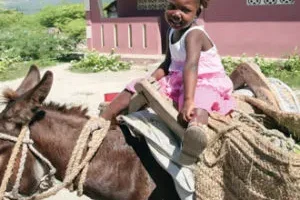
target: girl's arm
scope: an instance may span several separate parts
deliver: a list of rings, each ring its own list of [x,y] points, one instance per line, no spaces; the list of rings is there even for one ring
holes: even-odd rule
[[[194,100],[195,90],[197,82],[198,71],[198,67],[200,55],[203,43],[203,32],[198,30],[192,30],[186,37],[185,45],[186,51],[186,61],[183,72],[184,95],[184,104],[181,112],[183,115],[184,120],[188,121],[191,120],[193,114],[194,104]]]
[[[184,100],[190,100],[194,101],[194,95],[197,81],[199,60],[202,47],[202,41],[201,32],[197,30],[194,30],[189,33],[186,37],[185,45],[186,51],[186,60],[183,72],[184,88]]]
[[[171,58],[169,48],[169,31],[167,31],[166,48],[167,48],[166,51],[166,55],[164,60],[159,66],[151,75],[153,77],[157,80],[161,80],[160,79],[165,76],[169,73],[169,67],[171,62]]]

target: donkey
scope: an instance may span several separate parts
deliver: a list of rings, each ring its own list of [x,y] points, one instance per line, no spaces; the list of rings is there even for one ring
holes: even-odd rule
[[[83,109],[81,106],[68,108],[64,105],[60,105],[52,102],[45,104],[43,102],[47,96],[51,88],[53,80],[53,74],[48,70],[40,81],[38,68],[33,65],[21,84],[16,91],[8,90],[3,93],[6,100],[6,106],[0,115],[0,133],[5,133],[9,135],[16,136],[20,133],[22,126],[28,125],[35,148],[46,157],[47,157],[57,170],[55,177],[59,180],[63,180],[67,166],[77,139],[84,125],[90,117],[87,114],[87,109]],[[179,199],[172,179],[159,165],[152,156],[143,138],[138,138],[132,137],[128,129],[125,126],[115,125],[111,127],[89,166],[86,180],[84,184],[84,194],[94,199],[131,200],[161,199],[170,200],[174,200]],[[41,165],[39,161],[35,159],[34,155],[29,153],[21,183],[20,189],[20,193],[28,195],[34,192],[41,174]],[[13,146],[12,142],[0,140],[0,180],[2,180],[4,171]],[[16,170],[14,170],[14,175],[9,182],[7,190],[11,190],[15,176]],[[16,165],[18,167],[18,159]]]

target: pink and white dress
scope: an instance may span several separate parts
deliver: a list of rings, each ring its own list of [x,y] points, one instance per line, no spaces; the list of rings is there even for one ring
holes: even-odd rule
[[[235,106],[234,100],[231,96],[233,89],[233,85],[231,79],[226,74],[216,47],[213,42],[213,47],[207,51],[202,51],[200,57],[198,67],[198,76],[194,99],[195,107],[203,109],[209,112],[215,111],[225,115],[231,111]],[[161,92],[170,98],[178,104],[179,110],[182,108],[184,102],[183,81],[183,70],[186,58],[185,39],[188,33],[193,30],[198,29],[204,32],[208,37],[212,41],[202,26],[194,26],[185,32],[177,42],[173,43],[171,39],[174,29],[170,29],[169,40],[169,46],[171,57],[171,62],[168,75],[159,80],[161,87]],[[130,91],[134,92],[133,87],[133,82],[126,87]]]

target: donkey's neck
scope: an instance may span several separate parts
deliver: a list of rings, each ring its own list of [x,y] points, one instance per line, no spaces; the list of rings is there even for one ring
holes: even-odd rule
[[[74,115],[70,115],[57,111],[50,110],[46,110],[44,116],[40,119],[33,123],[31,127],[31,136],[35,143],[35,145],[40,152],[51,161],[51,162],[57,169],[57,178],[61,180],[64,177],[66,168],[74,147],[84,124],[89,120],[84,116]]]

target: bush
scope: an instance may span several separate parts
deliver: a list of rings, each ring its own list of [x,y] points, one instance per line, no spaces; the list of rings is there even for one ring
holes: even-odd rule
[[[20,57],[10,58],[2,56],[0,58],[0,74],[8,70],[13,63],[18,62],[22,59]]]
[[[40,11],[39,15],[40,19],[40,23],[44,26],[49,27],[59,27],[68,23],[73,20],[78,19],[85,19],[85,15],[84,6],[81,4],[71,4],[69,5],[49,6],[48,6]]]
[[[222,58],[222,62],[227,72],[230,73],[237,67],[237,65],[243,62],[253,62],[257,64],[265,75],[270,76],[276,75],[277,73],[290,72],[296,73],[300,72],[300,55],[298,54],[292,54],[286,59],[275,59],[277,60],[271,59],[267,59],[258,55],[253,58],[247,58],[244,56],[240,58],[236,59],[233,58],[229,56],[230,57],[224,57]]]
[[[230,74],[237,66],[239,64],[246,61],[249,62],[253,62],[260,66],[261,71],[267,76],[269,77],[273,77],[278,78],[290,85],[293,86],[299,87],[300,81],[300,55],[295,53],[287,57],[287,59],[276,59],[278,60],[271,59],[267,59],[258,55],[253,58],[247,58],[244,56],[240,58],[236,59],[235,59],[231,57],[226,57],[222,58],[222,62],[227,73]]]
[[[23,16],[23,14],[19,12],[12,10],[0,10],[0,30],[4,28],[8,27],[14,24],[20,20]]]
[[[0,37],[0,49],[1,71],[9,65],[3,60],[26,61],[41,59],[50,60],[63,58],[67,54],[75,50],[77,43],[84,38],[85,29],[83,5],[71,4],[73,5],[55,6],[49,7],[43,12],[31,15],[24,15],[16,11],[6,10],[0,10],[0,28],[1,32]],[[47,24],[46,22],[56,23],[62,23],[61,26],[65,32],[57,34],[48,34],[48,27],[43,26]],[[46,21],[43,25],[40,22],[44,20]]]
[[[238,65],[243,61],[240,59],[235,59],[229,56],[225,57],[222,58],[222,63],[225,69],[228,74],[231,74],[233,70],[238,66],[236,65]]]
[[[74,20],[73,20],[68,23],[61,28],[63,32],[69,36],[71,38],[78,42],[79,42],[84,39],[86,35],[85,34],[85,27],[86,23],[84,19],[76,19]]]
[[[300,71],[300,55],[298,54],[293,54],[289,56],[287,60],[283,64],[284,69],[291,72],[299,73]]]
[[[93,51],[88,53],[84,56],[84,58],[79,61],[72,61],[71,64],[71,69],[86,72],[90,72],[109,71],[107,70],[113,71],[126,70],[130,69],[131,64],[127,62],[120,61],[120,56],[117,56],[113,54],[111,54],[108,56],[101,55],[97,52]]]
[[[68,4],[64,5],[54,6],[49,6],[41,10],[42,11],[38,14],[39,18],[40,24],[46,27],[54,27],[58,28],[67,34],[68,36],[77,41],[79,41],[84,38],[85,34],[85,15],[84,6],[81,4]]]
[[[55,59],[61,56],[66,52],[73,50],[75,46],[75,42],[66,38],[62,35],[59,36],[55,35],[49,35],[45,29],[36,29],[17,26],[1,30],[0,39],[0,58],[4,57],[11,58],[19,57],[24,61],[28,60],[41,59]]]

